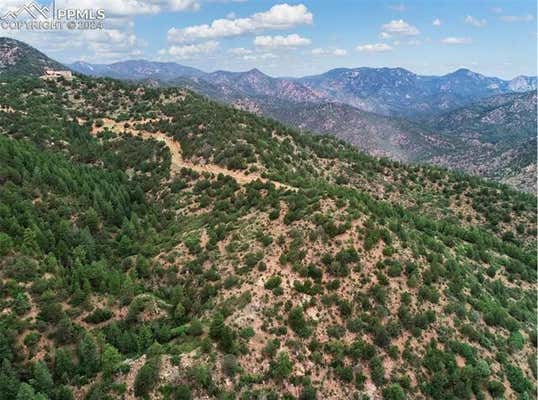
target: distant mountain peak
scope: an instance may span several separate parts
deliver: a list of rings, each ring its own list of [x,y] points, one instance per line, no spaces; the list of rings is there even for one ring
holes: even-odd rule
[[[455,76],[460,77],[468,77],[481,79],[485,78],[485,76],[481,74],[464,67],[458,69],[453,72],[446,75],[444,76],[451,77]]]
[[[241,74],[242,77],[254,78],[261,79],[274,79],[267,75],[258,69],[257,68],[253,68],[253,69],[247,71]]]
[[[253,68],[249,70],[245,73],[252,74],[256,74],[263,75],[265,75],[263,76],[267,75],[262,72],[257,68]]]
[[[537,77],[532,77],[523,75],[519,75],[513,79],[509,82],[509,87],[511,91],[517,92],[536,91],[537,87]]]

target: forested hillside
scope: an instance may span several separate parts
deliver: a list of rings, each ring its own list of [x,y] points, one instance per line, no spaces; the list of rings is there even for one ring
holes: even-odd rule
[[[25,77],[4,81],[0,97],[0,391],[3,399],[333,399],[429,399],[536,398],[536,197],[437,167],[410,166],[365,155],[333,137],[302,134],[276,122],[219,104],[180,88],[152,89],[111,80],[77,77],[72,81],[45,81]]]

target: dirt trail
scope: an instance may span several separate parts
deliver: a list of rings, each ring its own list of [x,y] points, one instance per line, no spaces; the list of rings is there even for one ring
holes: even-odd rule
[[[142,124],[149,121],[130,121],[130,128],[125,128],[123,122],[118,122],[111,119],[103,119],[103,124],[101,127],[93,126],[91,133],[95,135],[106,128],[116,132],[126,132],[132,135],[138,135],[145,139],[150,139],[150,138],[164,142],[170,150],[171,156],[171,170],[172,174],[178,173],[183,168],[188,168],[201,173],[208,172],[216,175],[221,174],[234,178],[239,184],[244,185],[252,182],[258,180],[262,182],[271,182],[278,188],[293,190],[297,190],[296,188],[277,182],[268,180],[254,173],[247,174],[238,171],[230,170],[214,164],[196,164],[191,161],[182,159],[182,151],[180,143],[162,132],[152,132],[131,128],[137,124]]]

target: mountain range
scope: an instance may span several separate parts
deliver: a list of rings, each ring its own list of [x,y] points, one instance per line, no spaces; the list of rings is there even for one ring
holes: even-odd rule
[[[105,66],[76,63],[68,66],[76,71],[92,76],[108,76],[122,79],[143,81],[150,85],[181,86],[242,109],[274,118],[301,130],[334,135],[373,155],[387,157],[400,161],[433,163],[498,180],[527,191],[536,190],[536,181],[533,175],[535,159],[527,149],[536,125],[535,93],[537,85],[537,77],[519,76],[511,80],[485,76],[467,69],[461,69],[442,76],[422,76],[401,68],[338,68],[319,75],[296,78],[273,78],[256,69],[243,72],[218,71],[206,73],[176,64],[153,63],[145,61],[124,61]],[[466,121],[466,125],[456,123],[458,116]],[[466,116],[473,115],[473,122],[465,120]]]
[[[105,77],[133,80],[153,79],[164,83],[179,78],[197,78],[222,88],[229,88],[249,96],[270,96],[274,98],[298,102],[337,102],[351,105],[362,110],[390,116],[404,116],[410,118],[419,118],[425,115],[442,113],[489,96],[506,93],[536,90],[537,84],[537,77],[519,76],[511,80],[485,76],[467,69],[461,69],[442,76],[428,76],[418,75],[402,68],[338,68],[319,75],[296,78],[276,78],[268,76],[257,69],[241,72],[218,71],[210,73],[173,63],[163,63],[140,60],[132,60],[105,65],[83,63],[79,62],[67,65],[74,71],[92,76]]]
[[[210,73],[175,63],[154,62],[143,60],[130,60],[109,64],[94,64],[79,62],[67,65],[70,69],[89,76],[113,78],[140,82],[152,87],[167,87],[180,86],[241,109],[274,118],[298,129],[315,133],[332,134],[371,154],[404,162],[432,163],[497,180],[526,191],[536,191],[536,180],[533,174],[536,158],[528,148],[536,132],[536,77],[519,76],[511,80],[489,77],[464,69],[442,76],[421,76],[401,68],[338,68],[319,75],[299,78],[273,78],[256,69],[244,72],[217,71]],[[37,54],[33,66],[59,65],[36,50],[19,42],[16,48],[30,54]],[[8,64],[11,56],[8,50],[0,54],[0,63]],[[7,47],[15,43],[8,38]]]

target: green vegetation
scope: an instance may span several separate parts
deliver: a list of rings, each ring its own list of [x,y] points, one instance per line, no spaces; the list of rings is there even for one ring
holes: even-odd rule
[[[491,397],[535,398],[536,312],[536,198],[498,185],[433,167],[410,166],[366,156],[333,138],[298,133],[270,120],[220,105],[185,90],[138,87],[110,80],[93,80],[79,77],[72,81],[7,80],[0,98],[0,146],[0,391],[3,399],[115,399],[134,392],[139,398],[191,399],[208,397],[219,399],[364,398],[370,389],[384,399],[426,398],[467,399]],[[148,136],[162,134],[182,149],[181,161],[169,143],[123,132],[128,128]]]

